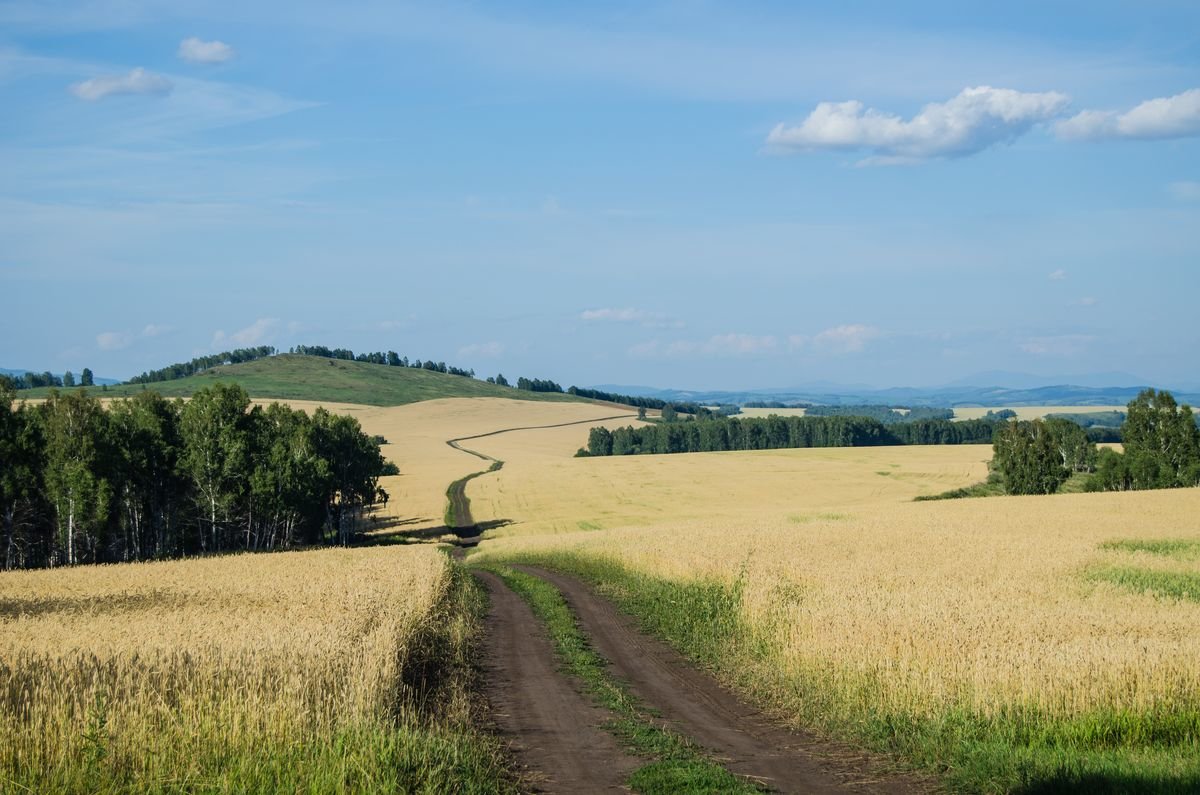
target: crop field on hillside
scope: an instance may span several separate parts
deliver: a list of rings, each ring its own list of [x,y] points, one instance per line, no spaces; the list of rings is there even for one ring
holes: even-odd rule
[[[1005,408],[1016,412],[1018,420],[1029,420],[1043,418],[1050,414],[1095,413],[1117,411],[1123,412],[1127,409],[1125,405],[1117,406],[1015,406],[999,408],[991,407],[954,407],[954,419],[959,420],[979,419],[985,416],[989,411],[998,412]]]
[[[897,751],[911,760],[945,771],[962,788],[1009,789],[1085,781],[1182,792],[1200,782],[1200,600],[1200,566],[1193,552],[1200,540],[1200,490],[1183,490],[913,503],[911,497],[977,482],[984,477],[988,446],[826,449],[570,460],[567,433],[552,451],[548,436],[516,433],[480,441],[477,448],[508,461],[504,470],[472,482],[468,490],[478,519],[501,517],[516,522],[491,535],[477,553],[482,560],[526,560],[572,569],[599,582],[601,588],[787,719]]]
[[[461,683],[431,694],[412,689],[428,665],[436,661],[451,679],[452,661],[435,657],[461,642],[462,617],[454,607],[455,587],[447,558],[428,546],[228,556],[199,560],[6,573],[0,576],[0,791],[388,791],[446,784],[458,777],[502,778],[494,751],[471,732]]]

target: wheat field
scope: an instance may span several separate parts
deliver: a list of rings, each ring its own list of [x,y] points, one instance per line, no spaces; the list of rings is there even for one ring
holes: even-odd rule
[[[429,776],[439,763],[424,735],[450,729],[419,710],[404,672],[428,652],[429,637],[450,625],[445,605],[451,589],[450,562],[432,546],[324,550],[9,573],[0,576],[0,791],[94,791],[269,790],[300,785],[337,790],[371,790],[376,773],[387,779],[405,771],[370,770],[397,755],[429,755]],[[337,748],[352,738],[357,748]]]

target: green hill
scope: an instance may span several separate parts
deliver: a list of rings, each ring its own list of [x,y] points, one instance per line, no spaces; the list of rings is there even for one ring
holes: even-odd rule
[[[556,393],[538,393],[499,386],[471,378],[420,369],[298,355],[283,354],[246,363],[215,367],[200,374],[186,378],[143,385],[139,384],[90,388],[91,393],[104,397],[130,396],[147,388],[168,397],[188,397],[198,390],[219,381],[239,383],[252,397],[348,403],[381,406],[393,406],[440,398],[467,397],[501,397],[510,399],[589,402],[571,395]],[[19,398],[45,398],[49,389],[21,390]]]

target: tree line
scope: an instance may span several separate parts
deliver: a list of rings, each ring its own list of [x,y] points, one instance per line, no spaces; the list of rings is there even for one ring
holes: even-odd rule
[[[0,387],[0,551],[5,569],[172,558],[215,552],[282,549],[308,544],[347,544],[356,531],[364,508],[381,496],[376,481],[386,466],[377,443],[363,433],[357,420],[318,409],[311,416],[279,404],[254,408],[241,386],[218,384],[200,390],[188,401],[169,401],[150,389],[107,408],[85,391],[55,392],[42,404],[14,403],[15,392]]]
[[[803,417],[797,416],[763,418],[710,418],[678,423],[666,423],[610,430],[603,427],[592,428],[589,433],[588,446],[578,451],[580,456],[597,456],[801,448],[939,444],[978,444],[991,442],[997,424],[980,420],[953,422],[946,420],[925,420],[888,426],[874,418],[854,416]]]
[[[902,410],[884,405],[821,405],[808,407],[805,412],[806,416],[849,416],[870,417],[886,425],[890,425],[921,420],[951,420],[954,416],[953,409],[945,408],[915,407]]]
[[[340,348],[331,349],[325,346],[314,346],[300,345],[289,348],[289,353],[303,355],[376,364],[395,367],[404,367],[427,370],[447,374],[474,378],[475,370],[459,368],[440,361],[414,359],[410,361],[407,356],[402,356],[394,351],[353,354],[353,350]]]
[[[248,362],[275,355],[276,349],[271,346],[258,346],[250,348],[241,348],[214,354],[197,357],[185,362],[175,363],[156,370],[147,371],[130,379],[127,383],[134,384],[145,384],[179,379],[191,376],[213,367]]]
[[[5,374],[0,374],[0,388],[7,388],[13,391],[46,387],[57,388],[81,386],[87,387],[94,386],[94,376],[90,368],[83,368],[78,383],[72,371],[66,371],[61,377],[53,374],[48,371],[41,373],[26,372],[23,376],[12,376]]]
[[[1056,492],[1072,474],[1088,473],[1084,488],[1093,491],[1115,491],[1200,486],[1200,428],[1190,406],[1177,404],[1171,392],[1147,389],[1128,404],[1120,430],[1123,452],[1108,448],[1098,448],[1091,436],[1096,427],[1085,429],[1065,417],[1008,423],[995,434],[992,468],[1009,494],[1046,494]]]

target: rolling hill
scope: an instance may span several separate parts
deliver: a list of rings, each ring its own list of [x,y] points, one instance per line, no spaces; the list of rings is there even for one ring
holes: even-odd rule
[[[466,397],[497,397],[526,400],[583,401],[575,396],[557,393],[538,393],[499,386],[471,378],[420,369],[299,355],[283,354],[240,364],[215,367],[191,377],[145,385],[137,384],[110,386],[102,392],[92,390],[105,397],[131,396],[145,389],[154,390],[167,397],[187,397],[202,388],[220,381],[239,383],[252,397],[349,403],[379,406],[394,406],[441,398]],[[34,398],[47,397],[49,389],[22,390],[20,397]]]

